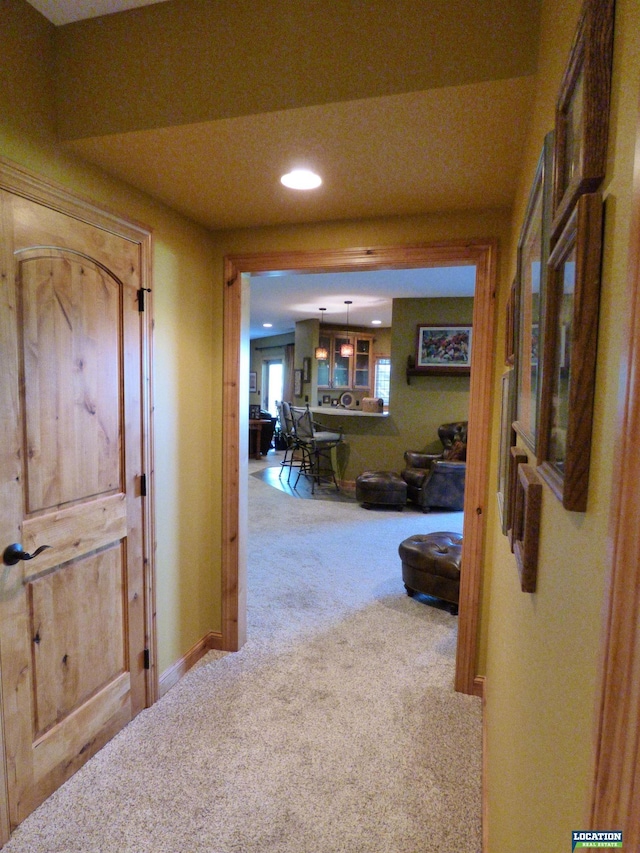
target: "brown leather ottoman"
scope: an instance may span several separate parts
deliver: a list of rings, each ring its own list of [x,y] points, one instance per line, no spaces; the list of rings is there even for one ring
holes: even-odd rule
[[[406,503],[407,495],[407,484],[397,473],[380,471],[367,471],[356,477],[356,499],[366,508],[373,506],[394,506],[403,509]]]
[[[458,611],[462,538],[459,534],[448,532],[437,532],[429,534],[421,534],[412,536],[402,542],[398,549],[402,562],[402,576],[408,596],[412,596],[418,592],[443,600],[451,604],[451,612],[455,615]]]

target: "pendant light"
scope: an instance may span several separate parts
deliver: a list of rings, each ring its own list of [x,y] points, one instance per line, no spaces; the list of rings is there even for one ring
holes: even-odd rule
[[[318,360],[328,360],[328,351],[326,347],[320,345],[315,348],[315,358]],[[326,310],[326,308],[319,308],[320,313],[321,311],[320,324],[319,337],[322,338],[323,320],[323,314]]]
[[[352,343],[348,342],[342,344],[340,348],[340,353],[341,357],[352,357],[354,353],[354,347]],[[347,305],[347,336],[349,333],[349,307],[352,302],[351,300],[345,300],[345,304]]]

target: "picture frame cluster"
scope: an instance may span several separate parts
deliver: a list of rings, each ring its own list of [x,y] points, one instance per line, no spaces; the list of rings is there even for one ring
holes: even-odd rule
[[[545,481],[566,511],[585,512],[587,507],[594,394],[604,215],[601,187],[606,167],[613,44],[614,0],[585,0],[557,99],[555,126],[545,137],[518,242],[516,276],[506,306],[505,359],[509,380],[503,378],[498,494],[503,533],[509,537],[521,577],[523,591],[535,592],[538,536],[540,527],[541,493],[536,484]]]

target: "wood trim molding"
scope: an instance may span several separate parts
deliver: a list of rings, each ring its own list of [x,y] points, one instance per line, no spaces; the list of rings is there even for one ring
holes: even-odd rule
[[[274,270],[309,271],[355,271],[365,269],[431,267],[473,263],[476,267],[476,286],[473,317],[474,347],[470,386],[469,435],[462,562],[464,569],[461,582],[456,675],[456,690],[473,695],[476,664],[488,477],[494,352],[495,298],[497,243],[493,240],[473,240],[418,245],[303,252],[271,252],[225,257],[223,401],[223,493],[225,497],[223,514],[222,597],[223,646],[230,651],[241,647],[246,637],[245,605],[246,571],[242,551],[247,534],[244,507],[246,503],[246,485],[239,476],[242,420],[241,391],[245,380],[241,373],[242,274]]]
[[[616,432],[620,439],[620,447],[615,457],[611,509],[612,564],[608,580],[602,634],[600,690],[597,695],[594,772],[588,815],[588,826],[597,829],[623,830],[625,849],[640,850],[640,631],[640,540],[637,534],[638,485],[640,481],[640,449],[637,439],[640,429],[640,117],[636,131],[636,152],[633,193],[632,224],[629,250],[627,351],[622,355],[621,364],[624,408]]]
[[[199,640],[187,653],[161,674],[159,681],[159,698],[163,697],[195,664],[211,650],[223,650],[222,633],[210,631]]]

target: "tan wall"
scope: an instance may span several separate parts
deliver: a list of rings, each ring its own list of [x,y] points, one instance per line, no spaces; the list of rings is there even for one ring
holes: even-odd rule
[[[536,3],[495,0],[488,6],[475,0],[456,0],[457,17],[439,13],[424,15],[424,5],[410,0],[396,0],[366,4],[366,14],[354,14],[352,2],[274,3],[269,0],[174,0],[125,13],[78,22],[58,29],[56,41],[59,52],[58,97],[61,135],[65,139],[101,135],[144,128],[165,127],[230,117],[454,85],[475,81],[527,76],[534,71],[538,11]],[[384,57],[384,75],[379,72],[380,57]]]
[[[210,630],[220,630],[220,532],[221,500],[219,481],[221,445],[221,396],[220,381],[222,357],[222,287],[212,288],[213,264],[219,259],[213,252],[210,234],[152,199],[110,179],[101,172],[65,155],[55,144],[50,96],[52,27],[23,0],[6,0],[2,5],[2,25],[0,29],[0,155],[104,207],[146,224],[154,230],[153,254],[154,369],[157,541],[157,615],[160,673],[170,666]]]
[[[613,96],[607,176],[603,188],[607,199],[596,396],[588,508],[585,514],[566,512],[548,487],[544,487],[537,593],[528,596],[520,591],[515,562],[498,524],[496,501],[491,502],[485,564],[493,568],[486,578],[483,610],[488,626],[483,654],[487,678],[487,777],[489,850],[510,853],[534,847],[543,852],[568,850],[572,830],[583,828],[589,788],[603,590],[608,566],[612,459],[615,452],[621,334],[627,312],[624,297],[629,230],[633,145],[640,87],[640,58],[639,54],[640,8],[635,0],[617,0]],[[562,3],[544,0],[538,86],[513,222],[513,239],[508,251],[509,276],[502,280],[499,317],[503,317],[507,291],[503,288],[515,271],[516,241],[545,133],[554,126],[554,105],[581,5],[578,0]],[[494,441],[491,483],[496,479],[497,445]],[[497,401],[501,370],[499,365],[494,382]],[[497,431],[499,412],[494,406],[494,426]]]
[[[177,659],[208,630],[220,628],[220,579],[221,453],[222,261],[224,254],[274,250],[328,249],[496,236],[500,240],[497,353],[502,353],[504,306],[515,268],[515,244],[544,134],[553,126],[554,103],[578,16],[580,0],[543,0],[538,83],[513,217],[502,211],[482,211],[306,226],[224,232],[212,236],[147,197],[62,154],[54,141],[51,94],[53,29],[22,0],[4,0],[0,44],[0,154],[124,214],[145,222],[154,228],[155,375],[158,542],[158,616],[161,671]],[[499,527],[496,500],[489,501],[482,610],[480,671],[487,674],[487,785],[490,853],[511,853],[530,848],[553,852],[567,849],[571,830],[581,827],[589,781],[601,605],[607,565],[612,456],[615,451],[621,332],[627,313],[624,299],[634,138],[640,87],[640,8],[636,0],[617,0],[615,56],[609,166],[604,189],[607,195],[604,266],[589,507],[585,514],[566,513],[545,486],[538,591],[534,596],[520,593],[514,561]],[[499,404],[494,409],[490,485],[496,481]],[[495,373],[494,400],[500,401],[500,363]],[[130,55],[139,72],[147,68],[135,50]],[[133,76],[127,91],[137,88],[133,66],[123,63]],[[121,65],[107,52],[111,68]],[[83,44],[95,48],[77,29]]]

